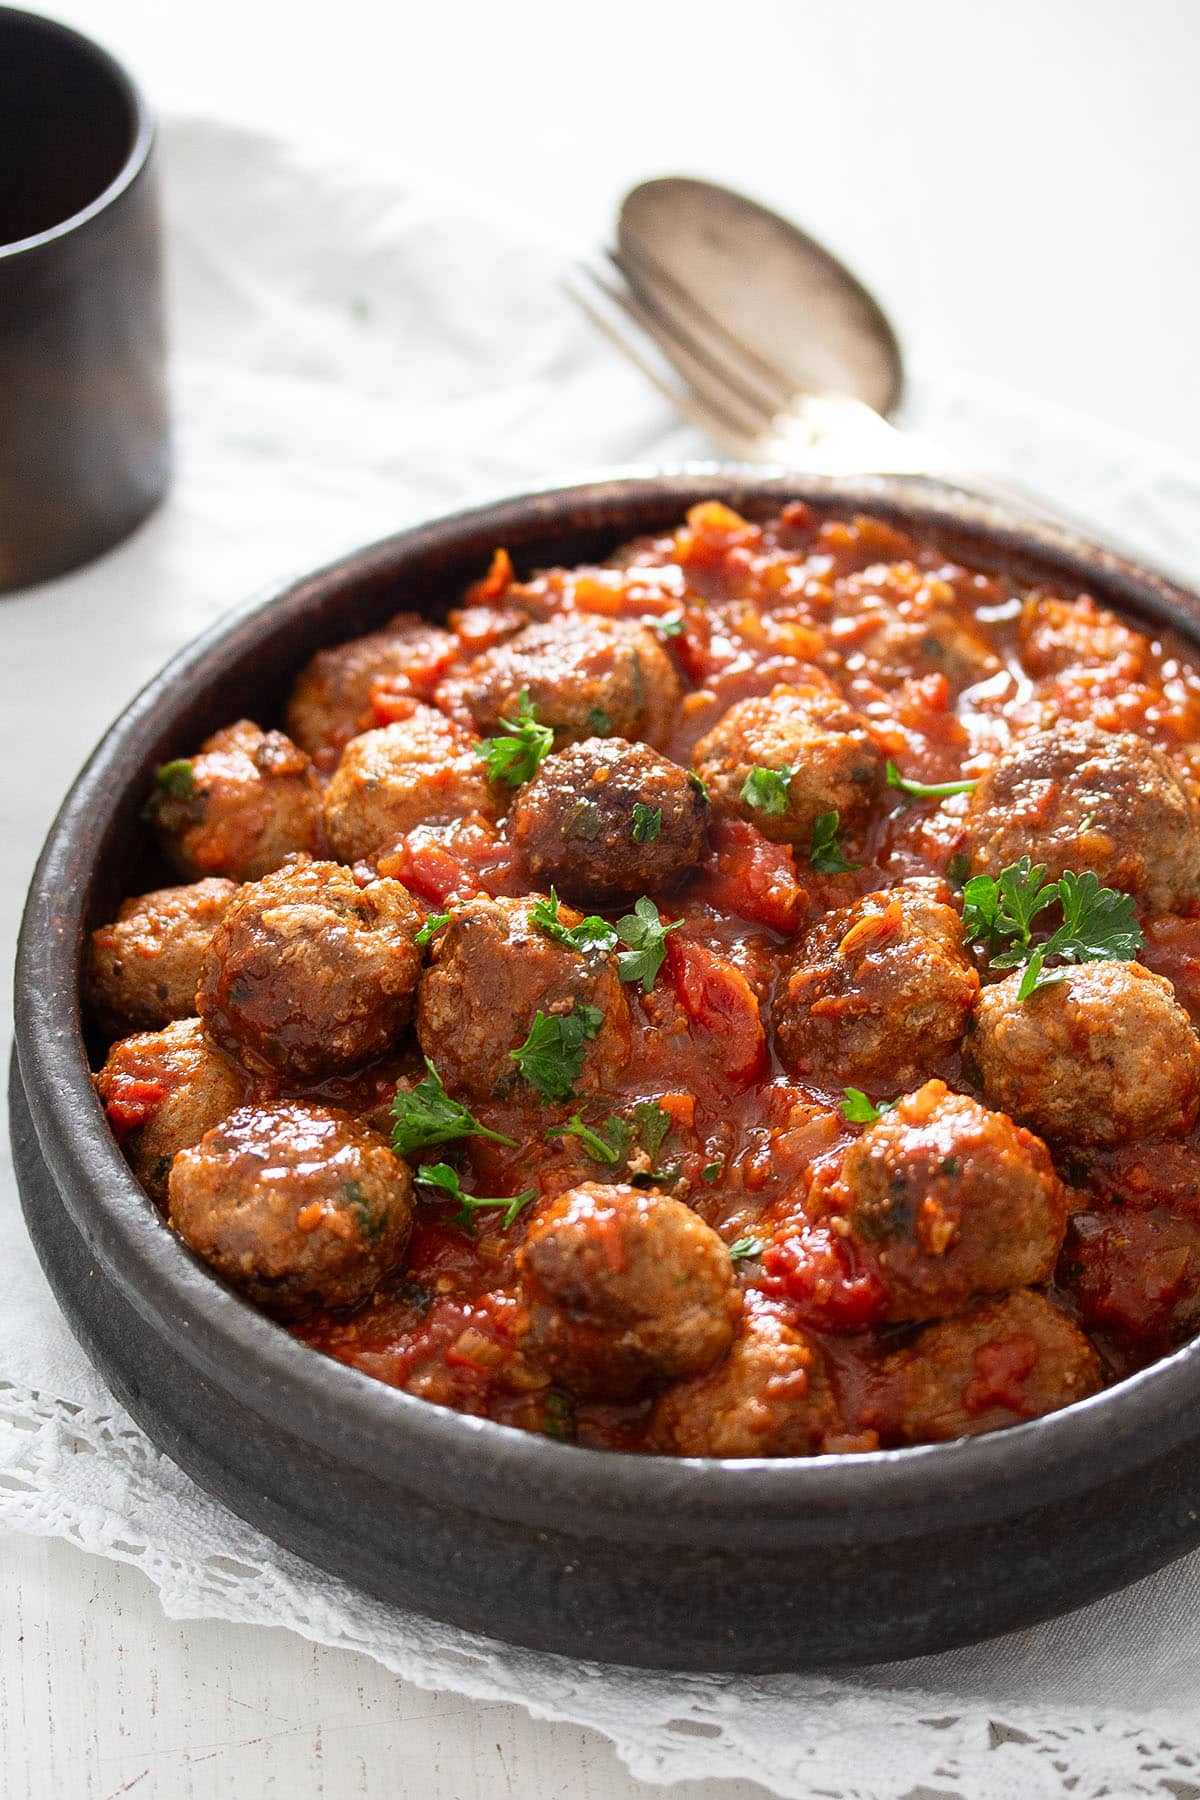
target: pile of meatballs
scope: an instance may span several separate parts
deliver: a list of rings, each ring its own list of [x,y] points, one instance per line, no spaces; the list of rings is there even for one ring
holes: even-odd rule
[[[523,1118],[556,1143],[553,1181],[510,1158],[508,1192],[533,1189],[513,1219],[477,1214],[492,1260],[461,1291],[486,1321],[492,1371],[469,1405],[535,1427],[548,1394],[580,1412],[631,1408],[630,1447],[697,1456],[807,1455],[950,1439],[1020,1422],[1089,1395],[1111,1377],[1087,1318],[1055,1275],[1090,1161],[1148,1139],[1188,1156],[1200,1101],[1200,1040],[1171,980],[1135,960],[1066,964],[1032,997],[963,935],[962,881],[1031,860],[1133,895],[1142,918],[1187,921],[1200,907],[1200,813],[1189,759],[1167,741],[1196,694],[1149,640],[1087,600],[1012,590],[872,521],[820,521],[801,506],[756,526],[713,504],[599,567],[515,579],[503,555],[442,627],[412,612],[314,657],[297,679],[281,731],[241,719],[159,769],[146,819],[181,883],[130,898],[91,938],[84,1001],[108,1048],[95,1087],[132,1169],[173,1230],[229,1285],[279,1321],[358,1317],[408,1278],[414,1230],[448,1203],[413,1177],[447,1158],[477,1187],[470,1131],[402,1157],[391,1146],[393,1098],[435,1074],[450,1102],[500,1134]],[[675,1059],[744,990],[750,1050],[722,1062],[705,1043],[708,1104],[762,1123],[754,1169],[727,1133],[719,1161],[680,1112],[675,1158],[600,1161],[562,1128],[657,1098],[628,1084],[664,1044]],[[586,914],[614,920],[647,895],[680,945],[706,942],[723,981],[705,1014],[674,938],[648,983],[622,972],[621,945],[569,936]],[[584,1014],[592,1020],[566,1100],[537,1092],[515,1054],[536,1022]],[[485,745],[526,719],[553,732],[552,746],[514,781],[495,776]],[[933,782],[966,772],[974,787],[948,799],[898,793],[884,773],[902,745]],[[832,815],[842,867],[819,866]],[[492,1404],[498,1391],[534,1396],[525,1414]],[[411,1390],[469,1404],[425,1374]],[[768,1126],[781,1132],[776,1159],[760,1150]]]

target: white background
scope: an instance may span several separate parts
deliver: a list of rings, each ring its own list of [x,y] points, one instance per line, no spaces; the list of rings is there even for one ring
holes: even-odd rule
[[[1185,0],[793,0],[793,4],[637,4],[373,0],[62,0],[57,15],[103,39],[132,67],[161,110],[207,115],[286,133],[583,251],[601,239],[622,189],[646,175],[690,171],[742,186],[781,207],[840,252],[883,299],[911,350],[1112,421],[1195,455],[1200,281],[1200,4]],[[187,1796],[189,1800],[382,1796],[422,1800],[620,1800],[647,1792],[625,1776],[604,1741],[569,1727],[534,1723],[515,1709],[421,1695],[362,1658],[322,1651],[285,1633],[165,1621],[144,1577],[52,1543],[0,1540],[0,1788],[7,1797]],[[677,1800],[751,1800],[748,1783],[674,1788]]]

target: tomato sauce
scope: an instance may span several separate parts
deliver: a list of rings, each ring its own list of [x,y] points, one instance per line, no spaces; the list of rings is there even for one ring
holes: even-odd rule
[[[801,504],[759,527],[714,504],[696,508],[680,530],[627,545],[607,565],[516,580],[502,551],[459,615],[464,655],[496,640],[513,612],[538,620],[571,609],[656,623],[688,686],[670,753],[679,763],[733,703],[823,670],[868,721],[877,746],[910,780],[944,784],[977,776],[1016,733],[1060,720],[1089,719],[1151,739],[1191,772],[1200,735],[1200,682],[1181,644],[1164,635],[1148,639],[1085,605],[1073,623],[1125,634],[1089,661],[1086,641],[1021,643],[1018,627],[1026,592],[1006,576],[967,568],[877,519],[821,520]],[[652,992],[631,983],[632,1051],[620,1082],[586,1109],[589,1123],[652,1101],[670,1118],[660,1147],[640,1172],[690,1205],[728,1240],[755,1240],[739,1266],[741,1282],[786,1304],[820,1339],[848,1418],[869,1414],[879,1282],[803,1203],[810,1178],[861,1131],[841,1113],[842,1094],[788,1075],[774,1054],[768,1022],[771,995],[793,935],[824,912],[915,875],[963,882],[966,796],[916,800],[889,790],[877,804],[855,869],[822,875],[793,846],[771,842],[745,821],[716,819],[703,865],[659,907],[677,926]],[[302,1341],[381,1380],[466,1412],[594,1445],[646,1450],[649,1403],[573,1403],[528,1369],[512,1343],[515,1264],[530,1208],[505,1230],[494,1212],[476,1214],[474,1235],[452,1221],[453,1205],[425,1200],[404,1277],[349,1317],[322,1313],[293,1328]],[[1056,1159],[1075,1208],[1054,1298],[1088,1330],[1115,1377],[1161,1354],[1200,1325],[1200,1134]],[[487,1127],[518,1140],[516,1150],[475,1138],[466,1147],[463,1184],[481,1195],[550,1194],[605,1175],[572,1137],[546,1138],[547,1110],[532,1096],[477,1108]],[[379,863],[434,910],[480,893],[522,895],[533,886],[505,838],[466,821],[451,829],[416,829]],[[1200,1018],[1200,917],[1145,917],[1145,964],[1168,977],[1194,1020]],[[1017,1338],[976,1361],[980,1411],[1020,1392],[1029,1346]],[[935,1071],[955,1090],[974,1092],[955,1052]],[[378,694],[380,719],[392,717],[402,695]]]

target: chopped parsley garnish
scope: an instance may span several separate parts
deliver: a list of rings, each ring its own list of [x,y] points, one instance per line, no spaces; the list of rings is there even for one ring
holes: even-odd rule
[[[645,1149],[652,1159],[656,1159],[659,1151],[673,1124],[672,1115],[655,1102],[639,1102],[632,1108],[638,1134]]]
[[[893,1101],[872,1102],[864,1092],[854,1087],[844,1087],[845,1098],[841,1104],[841,1111],[848,1122],[868,1124],[872,1123],[894,1108],[897,1102]]]
[[[695,770],[688,772],[688,782],[706,804],[710,801],[710,796],[707,784]]]
[[[553,728],[536,723],[536,706],[531,703],[528,688],[523,688],[518,695],[518,716],[516,721],[500,719],[505,734],[486,739],[477,745],[477,752],[486,763],[488,779],[502,782],[514,788],[530,781],[553,746],[554,735]]]
[[[706,1165],[701,1172],[702,1178],[705,1182],[711,1185],[716,1183],[722,1172],[722,1163],[714,1161]]]
[[[634,911],[618,920],[616,928],[618,937],[628,948],[620,954],[618,961],[619,974],[624,981],[640,981],[644,992],[649,993],[666,954],[666,936],[683,921],[664,925],[654,902],[649,896],[642,896],[635,904]]]
[[[947,878],[951,885],[961,888],[969,877],[970,867],[970,859],[967,853],[960,851],[951,856],[947,869]]]
[[[548,1016],[538,1009],[523,1045],[508,1054],[516,1062],[521,1074],[548,1102],[574,1098],[574,1083],[582,1072],[586,1053],[584,1045],[596,1036],[605,1018],[600,1008],[577,1003],[570,1012]]]
[[[751,769],[740,790],[740,797],[753,809],[773,815],[781,815],[788,810],[790,783],[796,771],[791,765],[783,764],[778,769],[756,766]]]
[[[543,1433],[549,1437],[568,1442],[574,1441],[576,1434],[576,1420],[574,1404],[570,1397],[553,1389],[546,1395],[543,1408]]]
[[[415,943],[419,946],[427,946],[435,935],[449,923],[451,915],[447,913],[429,913],[415,936]]]
[[[346,1182],[343,1192],[348,1207],[355,1217],[363,1237],[369,1242],[375,1242],[382,1234],[388,1222],[388,1208],[382,1199],[374,1200],[368,1197],[357,1180],[353,1179]]]
[[[537,900],[530,910],[530,918],[546,935],[581,953],[590,949],[611,950],[618,941],[615,928],[597,915],[589,915],[572,927],[565,926],[559,916],[559,900],[555,889],[551,887],[550,900]]]
[[[762,1239],[749,1235],[745,1235],[736,1240],[729,1248],[730,1260],[735,1263],[745,1259],[756,1258],[761,1254],[764,1247]]]
[[[185,757],[167,762],[157,770],[155,780],[159,789],[172,798],[187,799],[192,798],[197,790],[193,762]]]
[[[611,716],[601,708],[593,705],[588,714],[588,724],[590,732],[595,736],[606,737],[612,733],[613,723]]]
[[[458,1173],[447,1163],[420,1166],[415,1173],[415,1179],[421,1185],[435,1187],[443,1191],[459,1204],[459,1211],[453,1215],[453,1222],[459,1224],[473,1236],[475,1228],[475,1213],[484,1209],[505,1208],[501,1222],[505,1229],[509,1228],[525,1205],[535,1198],[536,1190],[530,1189],[512,1197],[483,1197],[472,1195],[463,1191]]]
[[[1045,964],[1055,956],[1069,963],[1131,959],[1144,942],[1131,895],[1101,886],[1094,872],[1064,872],[1056,881],[1046,881],[1046,865],[1032,865],[1028,856],[1003,870],[998,878],[982,875],[970,879],[963,888],[964,935],[988,951],[993,968],[1023,968],[1017,999],[1024,1001],[1038,990],[1065,980],[1063,973],[1046,972]],[[1039,945],[1033,941],[1033,925],[1038,916],[1056,903],[1062,910],[1062,923]]]
[[[894,761],[888,760],[886,766],[886,785],[912,798],[939,798],[972,792],[978,784],[978,778],[934,784],[923,783],[901,775]]]
[[[642,622],[648,626],[664,638],[673,638],[679,636],[684,630],[684,618],[682,614],[668,616],[654,615],[645,617]]]
[[[406,1156],[420,1149],[470,1136],[478,1136],[516,1148],[516,1141],[484,1127],[466,1107],[450,1098],[433,1063],[426,1057],[427,1075],[413,1088],[398,1087],[393,1104],[392,1145],[397,1155]]]
[[[659,836],[662,822],[662,808],[652,808],[640,801],[634,804],[630,834],[634,842],[641,844],[653,842]]]
[[[836,810],[818,815],[813,824],[810,863],[815,872],[822,874],[838,874],[857,870],[862,865],[846,861],[838,841],[839,815]]]
[[[588,1156],[604,1166],[614,1167],[625,1158],[632,1132],[627,1122],[615,1114],[609,1114],[600,1130],[585,1124],[579,1112],[575,1112],[566,1124],[550,1128],[545,1134],[547,1138],[570,1136],[577,1137]]]

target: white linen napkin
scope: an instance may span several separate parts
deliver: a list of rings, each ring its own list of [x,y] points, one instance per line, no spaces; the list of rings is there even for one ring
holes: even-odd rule
[[[5,771],[0,941],[10,956],[22,890],[59,797],[103,726],[171,651],[258,587],[405,523],[485,496],[618,463],[671,461],[707,452],[564,300],[554,254],[503,238],[480,223],[440,217],[411,194],[383,191],[253,136],[198,123],[172,126],[165,135],[179,476],[168,504],[128,543],[89,570],[0,603],[0,750]],[[1068,1618],[965,1651],[848,1673],[751,1679],[645,1674],[511,1650],[370,1602],[283,1552],[196,1489],[115,1405],[65,1328],[22,1229],[7,1146],[0,1161],[0,1522],[138,1564],[158,1586],[168,1614],[284,1625],[319,1642],[362,1650],[416,1684],[520,1704],[605,1731],[636,1776],[662,1782],[702,1776],[750,1777],[781,1796],[900,1800],[920,1790],[984,1800],[1200,1795],[1200,1556]],[[1025,483],[1175,564],[1200,571],[1200,471],[1131,438],[946,373],[917,373],[907,410],[912,424],[968,462]]]

